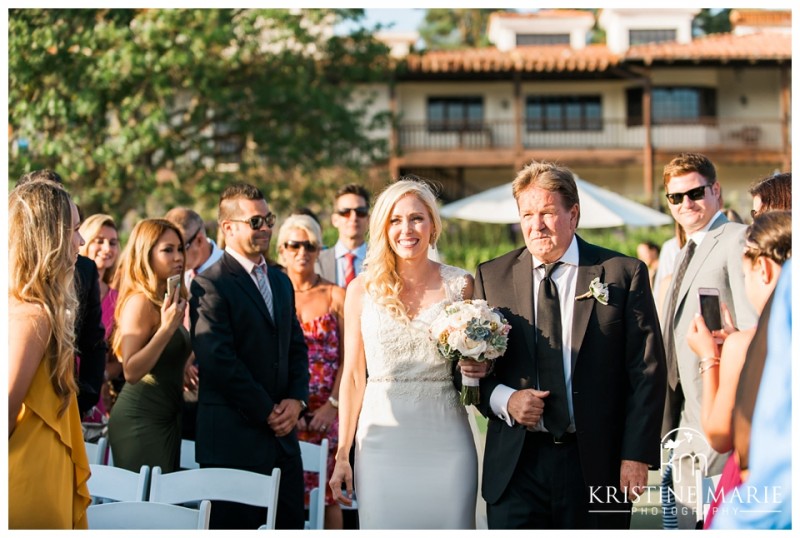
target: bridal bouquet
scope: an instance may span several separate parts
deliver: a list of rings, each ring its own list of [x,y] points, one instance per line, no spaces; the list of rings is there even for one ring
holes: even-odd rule
[[[496,359],[505,353],[508,341],[508,334],[511,328],[507,321],[496,309],[490,308],[486,300],[464,300],[450,303],[434,321],[430,328],[431,335],[436,342],[438,352],[442,358],[452,361],[467,359],[479,362]],[[479,380],[462,376],[461,404],[466,405],[479,403]]]

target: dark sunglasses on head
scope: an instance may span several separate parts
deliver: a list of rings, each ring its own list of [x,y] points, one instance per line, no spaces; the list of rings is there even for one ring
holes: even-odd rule
[[[349,217],[352,211],[354,211],[358,217],[365,218],[368,214],[368,207],[364,206],[358,206],[360,207],[348,208],[343,208],[336,210],[337,214],[343,217]]]
[[[673,205],[679,205],[683,202],[684,196],[688,196],[689,199],[693,201],[698,201],[704,198],[705,194],[705,187],[710,187],[712,186],[707,184],[702,186],[692,189],[683,193],[667,193],[666,196],[669,202]]]
[[[272,213],[265,216],[259,215],[251,217],[247,219],[227,219],[234,222],[241,222],[249,224],[250,228],[253,230],[258,230],[262,228],[265,224],[270,229],[274,227],[276,220],[276,215]]]
[[[185,243],[185,250],[188,250],[194,242],[197,237],[202,229],[203,228],[198,228],[198,229]]]
[[[318,250],[318,246],[310,241],[295,241],[289,240],[284,243],[284,248],[293,251],[298,251],[302,247],[307,251],[305,252],[313,253]]]

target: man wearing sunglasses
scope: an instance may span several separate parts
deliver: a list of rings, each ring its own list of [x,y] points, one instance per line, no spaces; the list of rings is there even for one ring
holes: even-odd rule
[[[362,265],[366,255],[366,235],[369,223],[369,202],[370,194],[363,186],[356,184],[349,184],[340,188],[335,195],[334,206],[334,211],[331,218],[332,224],[338,229],[338,240],[334,247],[323,251],[319,256],[317,272],[325,279],[344,287],[361,272]]]
[[[713,163],[703,155],[683,152],[664,167],[663,177],[667,200],[671,213],[686,235],[686,243],[677,256],[676,265],[661,314],[667,362],[668,383],[662,436],[680,428],[675,437],[680,441],[672,456],[672,475],[679,529],[695,528],[696,517],[694,513],[696,473],[701,472],[708,475],[720,474],[727,458],[711,449],[703,434],[701,419],[702,382],[698,364],[699,360],[689,348],[686,338],[690,322],[699,311],[698,287],[718,288],[721,302],[727,306],[736,327],[747,328],[755,325],[757,318],[745,294],[742,261],[745,225],[730,222],[721,211],[721,190]],[[700,464],[706,469],[697,470]]]
[[[240,183],[229,186],[221,195],[218,220],[227,244],[222,258],[192,280],[190,308],[194,352],[198,358],[201,380],[198,398],[196,438],[196,459],[201,467],[229,467],[270,475],[275,467],[282,469],[275,525],[280,529],[302,529],[304,525],[304,489],[302,461],[295,425],[308,400],[309,390],[308,352],[303,333],[295,313],[294,291],[290,280],[279,268],[267,266],[263,253],[268,250],[276,218],[260,190],[252,185]],[[266,521],[266,509],[233,503],[215,502],[210,527],[220,529],[256,529]]]

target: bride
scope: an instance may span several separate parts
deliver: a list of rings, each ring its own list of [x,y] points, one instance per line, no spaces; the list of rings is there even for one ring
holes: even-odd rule
[[[340,389],[339,444],[330,484],[335,500],[350,506],[354,487],[358,497],[361,529],[474,529],[477,486],[477,457],[467,415],[455,389],[451,364],[439,357],[427,328],[448,303],[473,296],[473,277],[461,269],[436,263],[428,258],[429,245],[435,245],[442,228],[434,194],[425,182],[404,178],[387,187],[377,199],[371,219],[366,269],[348,286],[345,302],[345,359]],[[487,363],[460,361],[461,375],[477,378],[486,376]],[[350,468],[349,453],[355,436],[355,472]]]

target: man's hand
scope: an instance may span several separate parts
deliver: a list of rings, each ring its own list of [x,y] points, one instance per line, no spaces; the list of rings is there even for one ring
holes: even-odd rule
[[[620,474],[620,487],[622,492],[626,492],[629,501],[634,502],[644,491],[647,485],[648,477],[648,467],[646,463],[629,460],[622,460]]]
[[[538,424],[542,417],[545,404],[544,399],[549,396],[550,391],[541,391],[534,389],[523,389],[514,392],[509,399],[508,404],[508,411],[511,416],[517,423],[530,428],[534,427]]]
[[[285,399],[275,406],[267,419],[268,424],[273,430],[278,438],[289,434],[296,425],[301,411],[302,407],[299,401],[295,399]]]

